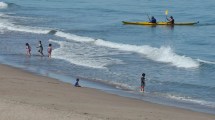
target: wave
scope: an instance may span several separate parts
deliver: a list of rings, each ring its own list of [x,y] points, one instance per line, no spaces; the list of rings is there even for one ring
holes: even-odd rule
[[[105,57],[104,55],[110,54],[108,55],[118,54],[116,53],[109,53],[107,49],[99,48],[95,46],[94,47],[87,45],[77,43],[73,43],[65,41],[61,41],[51,40],[51,39],[48,41],[56,43],[60,45],[60,47],[53,50],[52,56],[53,58],[62,59],[74,64],[78,65],[92,68],[96,68],[105,69],[106,67],[107,66],[113,64],[123,64],[123,62],[121,60],[112,58],[110,57]]]
[[[168,47],[163,46],[159,48],[152,47],[147,45],[139,46],[136,45],[122,44],[115,43],[102,40],[97,40],[96,39],[95,44],[102,46],[110,47],[113,48],[125,51],[128,51],[142,54],[146,56],[148,58],[152,60],[165,63],[169,63],[177,67],[188,68],[195,68],[199,67],[199,62],[192,59],[192,58],[184,56],[177,55],[176,52],[175,54],[171,48],[172,47],[166,46]]]
[[[147,58],[158,62],[167,63],[180,68],[198,68],[200,65],[199,61],[193,59],[189,57],[183,55],[179,55],[174,52],[171,47],[167,46],[161,46],[160,48],[152,47],[148,45],[142,45],[142,46],[126,44],[112,42],[100,39],[96,39],[88,37],[79,36],[74,34],[68,33],[63,32],[59,30],[55,30],[47,28],[33,27],[26,26],[16,25],[12,23],[7,20],[3,19],[1,19],[0,25],[0,29],[4,29],[13,31],[24,32],[39,34],[51,34],[69,40],[80,42],[84,42],[92,44],[99,46],[116,49],[122,51],[132,52],[137,53],[146,57]]]
[[[111,42],[100,39],[95,39],[87,37],[83,37],[75,35],[69,33],[65,33],[60,31],[57,31],[55,34],[56,36],[65,38],[71,40],[81,42],[89,42],[92,44],[99,45],[97,46],[102,46],[110,48],[118,49],[119,50],[133,52],[145,55],[146,57],[150,59],[158,62],[169,63],[173,65],[174,66],[184,68],[198,68],[200,64],[199,63],[199,62],[189,57],[177,55],[176,52],[175,54],[171,48],[172,47],[166,46],[168,47],[163,46],[159,48],[155,48],[147,45],[140,46],[134,45],[124,44]]]
[[[72,34],[59,31],[58,30],[55,34],[56,36],[68,39],[69,40],[77,41],[78,42],[93,42],[96,40],[94,39],[89,37],[85,37],[79,36]]]
[[[4,9],[8,8],[8,4],[4,2],[0,2],[0,9]]]
[[[184,101],[185,102],[197,104],[206,106],[211,108],[215,108],[215,102],[212,102],[198,99],[194,99],[190,97],[182,96],[175,95],[169,94],[167,94],[166,97],[172,99],[180,101]]]
[[[5,9],[12,8],[16,8],[21,7],[19,5],[12,3],[4,2],[0,2],[0,9]]]
[[[215,62],[211,61],[207,61],[199,59],[196,60],[199,61],[201,63],[211,64],[215,64]]]
[[[28,26],[16,25],[14,23],[7,19],[4,19],[5,15],[4,14],[0,14],[0,17],[3,17],[0,22],[0,29],[12,31],[25,32],[30,33],[41,34],[45,34],[49,33],[51,29],[49,30],[50,29],[46,29],[38,27],[32,27]]]

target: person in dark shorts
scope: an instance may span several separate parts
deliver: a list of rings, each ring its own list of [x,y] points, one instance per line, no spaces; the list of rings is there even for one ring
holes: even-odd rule
[[[79,84],[79,78],[77,78],[76,81],[75,85],[73,86],[77,87],[81,87]]]
[[[141,90],[139,91],[144,92],[145,84],[145,73],[143,73],[141,79]]]
[[[44,56],[43,53],[43,48],[42,43],[43,42],[39,41],[39,44],[37,48],[38,48],[38,52],[42,55],[40,56]]]

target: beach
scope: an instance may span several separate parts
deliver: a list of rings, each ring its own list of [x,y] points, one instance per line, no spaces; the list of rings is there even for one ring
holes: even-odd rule
[[[155,1],[123,0],[111,0],[107,1],[96,0],[92,1],[80,0],[66,0],[62,1],[58,0],[41,0],[37,1],[33,0],[8,0],[0,2],[0,64],[5,64],[41,75],[56,79],[59,81],[74,84],[76,78],[80,78],[81,85],[90,88],[97,89],[112,94],[159,104],[211,114],[215,114],[215,57],[214,53],[215,49],[214,44],[214,22],[215,16],[211,16],[214,12],[210,12],[206,9],[213,9],[213,1],[207,0],[200,6],[200,2],[188,1],[163,1],[159,2]],[[163,25],[150,26],[140,25],[126,25],[121,21],[136,22],[144,21],[147,22],[153,15],[159,23],[166,21],[166,17],[173,16],[176,23],[199,23],[194,25],[177,25],[173,26]],[[146,75],[146,87],[144,95],[140,91],[140,78],[144,72]],[[38,52],[38,42],[41,41],[44,57]],[[26,42],[31,48],[31,56],[26,56]],[[52,47],[51,60],[48,56],[50,43]],[[82,91],[92,91],[81,88]],[[76,90],[71,89],[72,93]]]
[[[43,76],[38,75],[16,68],[5,65],[0,65],[0,119],[5,120],[72,120],[70,119],[78,120],[181,120],[185,119],[194,120],[214,120],[215,116],[211,114],[196,112],[184,109],[173,107],[166,106],[134,99],[128,98],[106,93],[99,90],[94,89],[85,87],[75,87],[71,84],[62,82],[59,80],[50,78]]]

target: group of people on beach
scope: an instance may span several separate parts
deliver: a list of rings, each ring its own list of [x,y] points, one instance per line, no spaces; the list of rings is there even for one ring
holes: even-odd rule
[[[145,73],[142,73],[141,81],[141,85],[140,90],[142,92],[144,92],[145,84]],[[43,51],[43,46],[41,41],[39,41],[39,43],[37,47],[35,48],[38,48],[38,52],[39,52],[41,56],[44,56]],[[31,56],[31,47],[29,43],[26,43],[26,54],[29,56]],[[48,53],[48,57],[51,57],[52,48],[52,44],[49,44],[48,47],[47,51]],[[76,87],[81,87],[79,84],[79,78],[77,78],[76,81],[77,82],[73,85]]]
[[[174,20],[175,21],[173,17],[174,16],[170,16],[168,19],[166,16],[166,18],[170,24],[174,24]],[[152,23],[157,23],[157,21],[153,15],[150,20],[150,18],[149,17],[149,22]]]
[[[44,56],[43,51],[43,46],[41,41],[39,41],[39,43],[37,47],[35,48],[38,48],[38,52],[39,52],[41,56]],[[26,43],[26,54],[29,56],[31,56],[31,47],[29,43]],[[47,51],[48,53],[48,57],[51,58],[52,48],[52,44],[49,44],[48,47]]]

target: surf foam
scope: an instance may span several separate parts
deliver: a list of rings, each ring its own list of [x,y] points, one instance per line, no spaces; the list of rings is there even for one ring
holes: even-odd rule
[[[180,96],[169,94],[167,94],[167,97],[173,99],[180,101],[185,101],[186,102],[198,104],[213,108],[215,108],[215,103],[213,102],[211,102],[203,100],[198,99],[194,99],[190,97]]]
[[[165,47],[163,46],[159,48],[152,47],[147,45],[139,46],[136,45],[122,44],[110,42],[99,39],[100,40],[96,40],[95,43],[97,45],[113,48],[125,51],[128,51],[142,54],[148,58],[150,59],[158,62],[169,63],[177,67],[190,68],[195,68],[199,67],[199,62],[192,59],[192,58],[184,56],[177,55],[177,54],[173,52],[173,51],[170,46]]]
[[[96,40],[92,38],[79,36],[72,34],[59,31],[58,30],[55,34],[56,36],[68,39],[69,40],[71,40],[79,42],[92,42]]]
[[[123,44],[111,42],[99,39],[94,39],[87,37],[83,37],[71,34],[58,31],[55,35],[59,37],[61,37],[71,40],[79,42],[89,42],[96,45],[111,48],[117,49],[119,50],[133,52],[145,55],[146,57],[150,59],[158,62],[169,63],[173,65],[174,66],[184,68],[198,68],[200,64],[198,63],[200,62],[196,61],[189,57],[177,55],[171,48],[172,47],[166,46],[168,47],[163,46],[159,48],[152,47],[147,45],[139,46],[135,45]]]
[[[8,4],[4,2],[0,2],[0,9],[4,9],[8,8]]]
[[[93,68],[106,69],[106,66],[113,64],[123,64],[123,62],[122,61],[118,59],[114,59],[109,57],[107,57],[104,55],[112,54],[114,53],[109,53],[107,49],[99,48],[95,46],[90,46],[87,44],[73,43],[65,41],[48,40],[51,42],[52,42],[56,43],[60,45],[60,47],[53,50],[52,57],[55,58],[65,60],[73,64]]]
[[[159,48],[153,47],[146,45],[139,46],[135,45],[126,44],[110,42],[111,41],[107,41],[100,39],[95,39],[88,37],[84,37],[68,33],[62,32],[63,31],[58,31],[54,30],[56,31],[53,34],[53,35],[64,38],[68,40],[70,40],[80,42],[84,42],[92,44],[109,48],[113,48],[118,50],[132,52],[137,53],[143,55],[149,59],[159,62],[168,63],[174,66],[184,68],[198,68],[200,64],[199,61],[195,60],[192,59],[192,58],[181,55],[176,54],[172,49],[171,47],[167,46],[162,46]],[[7,20],[2,19],[0,23],[0,28],[1,28],[14,31],[24,32],[40,34],[51,34],[49,33],[54,31],[51,29],[35,27],[31,27],[27,26],[16,25],[11,22],[10,22]]]
[[[31,27],[27,26],[15,25],[11,23],[6,20],[1,20],[0,24],[0,28],[3,29],[11,31],[25,32],[29,33],[42,34],[47,34],[50,30],[43,29],[38,27]]]
[[[9,18],[13,18],[13,17],[8,15],[2,14],[0,14],[0,29],[2,29],[10,31],[26,32],[28,33],[43,34],[47,34],[49,33],[51,29],[38,27],[32,27],[28,26],[16,25],[14,21]]]

